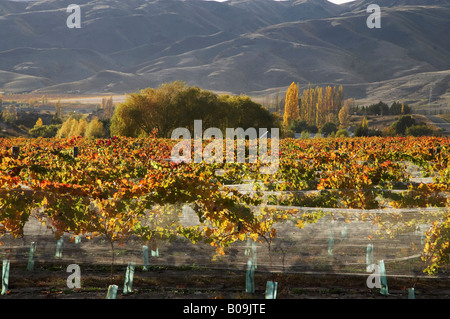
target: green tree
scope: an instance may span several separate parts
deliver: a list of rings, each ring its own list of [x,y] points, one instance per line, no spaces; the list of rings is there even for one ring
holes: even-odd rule
[[[51,124],[52,125],[48,125],[36,126],[29,130],[29,134],[33,137],[35,138],[39,137],[50,138],[55,137],[61,125],[57,125]]]
[[[289,129],[297,133],[299,133],[305,131],[309,131],[308,129],[309,125],[308,124],[305,120],[297,119],[298,120],[293,120],[289,126]]]
[[[276,117],[263,107],[246,96],[234,96],[224,95],[218,96],[213,92],[194,87],[188,87],[182,82],[174,82],[168,84],[164,84],[156,89],[150,88],[129,95],[124,103],[120,104],[115,108],[110,127],[111,135],[121,135],[135,137],[142,135],[149,135],[156,129],[160,137],[170,138],[172,131],[179,127],[187,127],[193,134],[194,120],[202,120],[203,128],[216,127],[224,131],[226,127],[259,128],[270,128],[276,125]]]
[[[390,107],[390,114],[395,115],[399,115],[410,114],[411,112],[411,108],[406,104],[398,102],[393,102]]]
[[[396,122],[395,121],[392,125],[398,135],[405,135],[406,131],[407,128],[416,124],[416,123],[413,117],[409,115],[403,115],[405,116],[401,116]]]
[[[133,137],[137,137],[140,133],[142,131],[141,127],[136,124],[139,122],[139,117],[141,116],[141,112],[137,109],[136,104],[138,104],[140,99],[137,95],[133,97],[129,96],[126,102],[118,105],[115,109],[113,116],[111,120],[111,135],[117,135]],[[145,103],[143,99],[141,99],[141,103]]]
[[[316,125],[308,125],[308,124],[305,120],[297,119],[298,120],[294,120],[289,127],[289,129],[297,133],[299,133],[303,131],[307,131],[310,133],[317,133],[318,131],[318,129]]]
[[[365,136],[369,136],[369,130],[368,121],[366,117],[363,118],[363,119],[356,129],[354,134],[356,135],[354,136],[360,137]]]
[[[310,133],[307,131],[302,131],[300,135],[300,139],[309,139],[310,137]]]
[[[320,131],[324,136],[325,137],[326,137],[337,131],[337,127],[335,123],[331,122],[326,122],[322,127]]]
[[[349,132],[345,129],[339,129],[336,133],[335,137],[349,137]]]
[[[13,104],[8,104],[3,112],[2,116],[5,122],[13,123],[17,120],[18,116],[17,113],[17,109],[15,105]]]
[[[425,124],[421,124],[417,125],[413,125],[407,128],[405,132],[406,135],[409,136],[432,136],[434,133],[432,129]]]
[[[181,119],[180,112],[180,93],[188,87],[182,82],[177,81],[169,84],[165,83],[156,89],[151,88],[147,88],[138,93],[133,93],[127,96],[126,101],[118,105],[115,109],[111,122],[111,135],[122,135],[136,137],[140,135],[149,135],[154,129],[158,129],[158,134],[162,137],[170,137],[171,131],[175,128],[180,127],[179,119]],[[191,105],[188,100],[187,105]]]
[[[224,104],[216,108],[225,117],[225,121],[223,124],[229,125],[224,127],[235,127],[233,128],[241,127],[245,129],[252,127],[257,129],[260,128],[265,128],[269,129],[275,126],[275,118],[268,109],[264,108],[261,104],[255,102],[247,96],[231,96],[226,95],[218,99]],[[213,116],[216,122],[219,117]]]

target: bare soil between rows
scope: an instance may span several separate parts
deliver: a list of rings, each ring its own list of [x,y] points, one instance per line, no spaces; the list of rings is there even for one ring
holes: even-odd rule
[[[67,289],[67,278],[71,273],[66,272],[66,268],[60,264],[46,264],[37,266],[33,272],[27,271],[24,265],[17,265],[11,268],[9,280],[8,294],[0,296],[0,299],[106,299],[108,285],[113,284],[118,286],[117,299],[265,299],[265,287],[268,280],[278,282],[277,299],[408,299],[407,288],[415,287],[415,299],[450,299],[450,280],[448,276],[418,277],[387,277],[389,296],[382,295],[378,288],[368,289],[366,282],[368,275],[304,273],[271,273],[261,270],[255,272],[255,293],[245,293],[246,277],[246,270],[230,270],[194,267],[179,267],[151,266],[146,272],[140,267],[136,267],[133,280],[133,289],[131,293],[123,294],[126,266],[115,266],[111,277],[110,265],[85,266],[81,265],[81,289]]]

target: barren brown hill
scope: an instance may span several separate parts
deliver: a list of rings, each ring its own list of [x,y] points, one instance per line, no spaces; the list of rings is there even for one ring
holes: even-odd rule
[[[175,80],[182,80],[189,84],[212,90],[254,95],[282,90],[295,80],[304,88],[308,85],[343,84],[347,97],[353,96],[358,99],[407,100],[412,104],[419,104],[428,99],[429,91],[433,89],[433,100],[446,103],[449,94],[448,75],[450,68],[450,42],[446,40],[450,24],[450,5],[448,0],[382,0],[377,2],[381,8],[382,29],[369,29],[365,23],[369,15],[365,10],[371,1],[357,1],[339,6],[325,0],[274,1],[270,0],[235,0],[223,2],[192,0],[188,1],[170,0],[151,1],[139,0],[118,1],[80,0],[82,29],[69,29],[66,25],[68,0],[43,0],[32,2],[0,1],[0,79],[0,91],[9,92],[62,93],[124,93]]]

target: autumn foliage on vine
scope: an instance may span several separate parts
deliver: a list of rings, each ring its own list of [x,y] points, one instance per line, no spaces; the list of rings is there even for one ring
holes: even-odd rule
[[[224,161],[211,164],[199,163],[179,163],[171,160],[171,149],[177,142],[169,139],[116,137],[96,140],[75,137],[68,139],[63,138],[37,139],[16,138],[0,140],[0,236],[7,234],[17,237],[23,236],[23,228],[30,218],[36,218],[54,232],[56,238],[68,233],[72,237],[82,235],[87,237],[104,236],[113,247],[131,236],[140,236],[144,241],[161,240],[182,236],[194,242],[202,241],[215,247],[218,254],[224,254],[226,247],[237,241],[251,239],[267,243],[276,236],[276,223],[288,219],[301,228],[307,224],[319,220],[314,216],[298,215],[298,210],[264,208],[267,203],[262,191],[282,192],[282,195],[272,195],[269,201],[279,205],[287,205],[368,209],[390,207],[441,207],[448,209],[448,185],[450,181],[450,142],[448,138],[431,137],[423,138],[401,137],[389,138],[317,139],[307,140],[285,139],[280,142],[280,165],[276,174],[260,174],[261,163],[228,163]],[[447,216],[432,224],[427,236],[424,255],[433,272],[447,261],[449,248],[448,220]],[[199,225],[183,227],[179,222],[180,207],[188,203],[198,216]],[[435,176],[432,183],[412,183],[406,162],[417,165],[424,176]],[[227,185],[240,184],[249,181],[254,185],[253,191],[245,193]],[[13,145],[20,149],[18,156],[11,153]],[[312,191],[306,196],[297,195],[302,190]],[[178,213],[168,214],[170,207],[177,209]],[[74,156],[74,147],[78,147],[78,155]],[[393,191],[400,183],[403,188]]]

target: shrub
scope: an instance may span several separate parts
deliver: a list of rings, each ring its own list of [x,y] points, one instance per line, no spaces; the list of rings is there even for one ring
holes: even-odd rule
[[[305,130],[306,131],[302,131],[300,137],[300,139],[308,139],[310,138],[310,134],[309,132]]]
[[[335,137],[349,137],[349,134],[348,130],[344,129],[339,129],[336,133]]]
[[[33,128],[29,130],[29,134],[33,137],[41,137],[48,138],[55,137],[60,127],[60,125],[55,125],[51,124],[53,125],[44,125],[36,126]]]
[[[297,119],[297,120],[292,121],[288,128],[293,131],[297,133],[301,132],[306,131],[310,133],[317,133],[318,131],[318,129],[316,125],[308,125],[308,123],[304,120]]]
[[[412,116],[408,115],[404,116],[402,116],[395,122],[392,125],[395,130],[397,134],[401,135],[405,135],[406,131],[407,128],[416,124],[415,120]]]
[[[360,125],[355,129],[355,131],[354,135],[357,137],[369,136],[369,131],[368,127],[367,127]]]
[[[337,127],[335,123],[331,122],[326,122],[321,129],[320,132],[321,133],[326,137],[337,131]]]
[[[382,135],[386,137],[393,137],[397,135],[397,133],[394,127],[392,126],[388,126],[390,127],[387,127],[383,130]]]
[[[406,129],[405,134],[408,136],[417,136],[415,137],[422,136],[428,136],[433,135],[433,130],[425,124],[418,124],[420,125],[415,125],[411,126]]]

